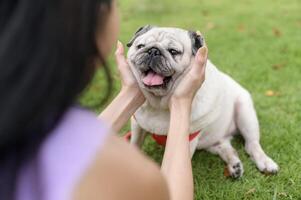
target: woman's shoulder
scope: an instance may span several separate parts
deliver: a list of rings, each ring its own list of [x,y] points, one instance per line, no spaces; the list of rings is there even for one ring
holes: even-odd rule
[[[80,174],[84,169],[87,166],[91,163],[104,144],[108,134],[109,134],[109,129],[102,121],[98,120],[95,114],[85,109],[77,107],[73,107],[68,110],[62,118],[56,128],[52,132],[49,137],[44,143],[41,148],[38,156],[43,165],[43,168],[50,171],[44,174],[61,173]]]
[[[60,130],[63,129],[67,131],[74,129],[79,131],[84,130],[90,129],[91,130],[96,129],[100,129],[105,130],[108,128],[101,120],[97,119],[97,116],[91,111],[87,109],[78,106],[74,106],[67,110],[54,130],[54,132],[62,131]]]
[[[96,118],[98,117],[92,112],[88,110],[78,107],[72,107],[63,115],[60,121],[46,140],[42,146],[41,153],[44,154],[49,154],[48,150],[49,151],[54,153],[69,154],[73,154],[78,151],[79,155],[82,154],[89,149],[95,148],[99,149],[102,144],[107,136],[110,129],[100,120]]]
[[[136,147],[128,144],[125,140],[113,134],[109,136],[102,150],[98,155],[89,169],[85,174],[75,189],[73,195],[73,199],[77,200],[96,199],[104,199],[117,200],[121,199],[126,200],[154,200],[152,199],[161,200],[168,200],[169,198],[167,185],[160,171],[159,166],[146,157],[142,152],[138,151]]]
[[[30,187],[34,187],[41,188],[43,196],[37,199],[54,199],[58,200],[69,199],[73,189],[86,171],[94,161],[99,151],[101,151],[109,133],[109,129],[104,123],[97,119],[97,117],[93,112],[77,107],[72,107],[64,114],[57,125],[42,144],[36,156],[22,168],[20,175],[18,196],[19,194],[22,198],[20,199],[35,199]],[[39,172],[37,176],[37,171]]]

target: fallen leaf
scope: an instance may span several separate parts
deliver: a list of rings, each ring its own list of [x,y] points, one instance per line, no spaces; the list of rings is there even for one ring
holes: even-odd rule
[[[230,177],[231,175],[227,167],[228,166],[225,166],[224,171],[224,176],[226,177]]]
[[[265,95],[270,97],[275,95],[275,92],[271,90],[267,90],[265,94]]]
[[[244,25],[242,24],[241,24],[237,27],[237,31],[242,33],[243,31],[244,33],[246,29]]]
[[[273,32],[274,36],[278,37],[282,36],[282,32],[277,28],[273,28]]]
[[[211,30],[215,28],[217,26],[212,22],[208,22],[206,26],[206,30]]]
[[[265,93],[266,96],[269,97],[278,96],[281,94],[278,92],[276,92],[272,90],[267,90]]]
[[[208,16],[209,15],[209,11],[207,10],[202,10],[201,12],[203,16]]]
[[[284,63],[280,63],[276,64],[273,64],[272,67],[274,70],[278,70],[282,69],[285,65]]]
[[[255,193],[257,191],[255,190],[257,189],[253,188],[249,190],[245,193],[245,195],[249,195]]]

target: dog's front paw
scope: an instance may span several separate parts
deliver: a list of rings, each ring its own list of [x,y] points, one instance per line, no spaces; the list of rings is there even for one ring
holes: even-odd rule
[[[243,171],[243,166],[241,162],[236,162],[238,163],[234,163],[228,164],[226,168],[225,169],[225,173],[224,171],[225,176],[230,177],[237,179],[241,177],[243,175],[244,169]]]

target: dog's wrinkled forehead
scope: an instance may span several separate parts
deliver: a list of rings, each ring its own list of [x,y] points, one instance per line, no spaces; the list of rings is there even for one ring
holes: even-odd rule
[[[134,36],[131,40],[127,45],[128,47],[141,45],[145,45],[150,44],[159,43],[164,46],[167,47],[182,48],[178,50],[185,50],[184,47],[190,48],[192,50],[192,54],[195,54],[198,49],[203,46],[203,38],[195,32],[177,28],[163,28],[151,26],[147,25],[147,26],[142,27],[136,32]]]

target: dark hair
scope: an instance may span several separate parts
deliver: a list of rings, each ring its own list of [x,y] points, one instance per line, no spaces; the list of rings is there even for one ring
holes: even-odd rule
[[[98,54],[96,43],[96,28],[105,24],[108,13],[99,7],[110,7],[111,0],[1,0],[0,5],[0,132],[0,199],[10,200],[14,199],[15,187],[18,171],[23,163],[34,156],[40,145],[54,127],[67,108],[73,104],[78,96],[91,80],[95,72],[94,60]]]

